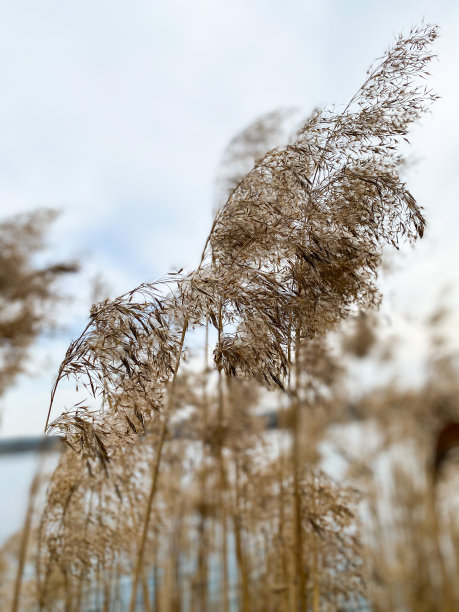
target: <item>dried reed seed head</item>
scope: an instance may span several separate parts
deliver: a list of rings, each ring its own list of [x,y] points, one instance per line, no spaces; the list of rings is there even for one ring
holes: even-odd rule
[[[292,348],[298,340],[310,340],[329,331],[354,308],[366,308],[379,303],[375,280],[384,244],[396,246],[402,237],[412,241],[423,234],[425,221],[418,205],[399,176],[401,160],[397,147],[412,123],[424,113],[436,96],[418,84],[419,78],[425,78],[431,44],[437,35],[437,27],[424,24],[398,40],[369,72],[368,78],[343,112],[317,111],[307,120],[290,145],[269,151],[235,187],[224,207],[218,211],[198,269],[186,277],[169,277],[165,282],[171,291],[161,293],[156,285],[144,285],[125,296],[96,308],[84,334],[70,347],[55,384],[67,376],[82,378],[85,385],[102,403],[101,410],[76,408],[55,421],[54,428],[71,437],[71,445],[103,457],[140,429],[139,412],[146,420],[161,403],[161,398],[179,360],[184,321],[192,327],[210,321],[217,327],[219,339],[214,354],[217,367],[230,375],[254,377],[282,388],[291,363]],[[134,301],[139,293],[143,300]]]
[[[267,152],[275,147],[279,147],[290,139],[289,125],[299,111],[292,108],[280,109],[265,114],[255,120],[230,140],[224,152],[217,174],[217,209],[223,207],[230,195],[244,177],[252,168],[255,162],[263,158]]]

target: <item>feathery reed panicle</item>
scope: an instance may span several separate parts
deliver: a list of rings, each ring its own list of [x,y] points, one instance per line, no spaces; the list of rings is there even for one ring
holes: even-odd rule
[[[255,162],[263,158],[267,152],[289,140],[289,125],[298,113],[297,109],[287,108],[269,112],[259,117],[231,139],[224,152],[217,173],[216,185],[217,189],[217,211],[225,204],[228,198],[244,177],[252,168]]]
[[[396,148],[413,122],[421,117],[436,96],[418,83],[427,73],[431,44],[437,36],[437,27],[423,24],[397,40],[370,72],[366,81],[342,112],[317,111],[307,120],[290,145],[269,151],[235,187],[223,208],[218,211],[198,269],[185,277],[176,277],[169,296],[159,296],[155,285],[144,285],[127,295],[95,308],[85,333],[70,346],[53,390],[51,405],[59,382],[67,376],[77,377],[101,401],[102,409],[96,413],[82,404],[60,417],[52,427],[61,431],[72,446],[105,460],[116,446],[143,430],[143,419],[160,407],[163,390],[177,357],[181,324],[186,318],[191,327],[211,321],[220,332],[214,353],[216,365],[230,375],[255,377],[270,385],[284,387],[294,335],[307,339],[326,332],[355,307],[367,307],[379,301],[374,281],[385,243],[397,246],[401,237],[414,240],[423,234],[424,220],[420,208],[399,177],[401,158]],[[142,294],[142,301],[134,301],[135,294]]]
[[[223,334],[215,353],[217,364],[233,375],[239,371],[253,377],[254,369],[268,381],[279,384],[287,370],[285,356],[291,341],[291,331],[301,329],[301,337],[310,338],[327,330],[355,306],[367,307],[377,302],[378,296],[374,282],[385,243],[397,246],[401,236],[412,241],[423,234],[425,222],[420,209],[399,176],[401,157],[397,153],[397,146],[413,121],[419,118],[437,96],[417,85],[417,78],[426,76],[426,63],[432,58],[428,50],[437,33],[437,27],[423,26],[412,30],[407,38],[402,38],[388,51],[343,112],[316,111],[299,131],[295,140],[284,148],[270,150],[239,183],[216,218],[209,242],[210,269],[218,276],[224,320],[238,329],[230,335]]]
[[[75,450],[82,450],[90,456],[97,456],[106,464],[114,448],[125,440],[131,439],[144,432],[146,422],[161,405],[167,383],[173,374],[181,350],[178,314],[171,304],[164,288],[169,292],[170,285],[177,282],[176,275],[171,275],[155,284],[144,284],[125,295],[93,306],[89,323],[81,336],[71,344],[61,365],[52,393],[50,412],[58,384],[65,378],[73,378],[88,391],[92,406],[84,400],[77,403],[72,410],[65,412],[50,425],[50,431],[64,434],[66,442]]]

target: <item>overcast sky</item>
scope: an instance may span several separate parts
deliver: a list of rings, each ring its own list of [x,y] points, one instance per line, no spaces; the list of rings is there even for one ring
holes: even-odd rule
[[[420,320],[436,300],[443,287],[458,284],[459,168],[458,76],[459,72],[459,3],[455,1],[367,1],[250,0],[177,2],[77,0],[0,1],[0,213],[2,217],[41,206],[58,208],[63,212],[51,235],[53,258],[83,257],[84,273],[67,290],[87,297],[89,277],[98,272],[117,295],[146,280],[152,280],[178,266],[191,269],[197,261],[212,220],[216,170],[224,148],[233,135],[262,113],[281,107],[299,107],[306,115],[316,106],[345,103],[364,80],[367,67],[392,43],[394,36],[423,20],[439,24],[442,36],[434,48],[440,59],[432,64],[432,85],[442,97],[411,135],[412,152],[417,161],[406,177],[412,192],[425,209],[429,225],[426,237],[414,251],[400,256],[391,278],[384,281],[389,305]],[[87,314],[87,298],[74,301],[66,316],[67,330],[58,339],[43,341],[35,352],[34,378],[24,377],[1,401],[4,410],[0,436],[39,433],[45,421],[50,385],[66,347]],[[406,358],[421,340],[414,333]],[[452,290],[452,304],[458,306],[457,290]]]

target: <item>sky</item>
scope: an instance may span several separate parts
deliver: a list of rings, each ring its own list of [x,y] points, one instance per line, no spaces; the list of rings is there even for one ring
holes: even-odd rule
[[[316,106],[346,103],[365,78],[366,69],[392,43],[395,36],[423,20],[440,25],[441,37],[434,47],[439,59],[431,65],[431,84],[442,98],[410,135],[414,163],[405,176],[412,193],[424,207],[429,226],[424,241],[396,257],[391,275],[381,278],[389,324],[404,329],[408,338],[402,350],[408,378],[418,369],[416,358],[425,340],[416,327],[449,286],[452,309],[459,305],[458,261],[459,126],[457,108],[459,97],[459,4],[452,0],[423,1],[291,0],[176,1],[103,1],[0,0],[0,218],[39,207],[53,207],[62,212],[49,237],[51,259],[81,258],[82,273],[65,284],[72,299],[62,310],[62,333],[41,340],[32,353],[31,376],[20,376],[18,384],[1,399],[0,437],[38,434],[43,430],[52,380],[69,342],[83,327],[89,309],[90,279],[99,275],[114,296],[181,266],[191,269],[196,265],[211,224],[216,192],[215,177],[224,148],[234,135],[261,114],[282,107],[297,107],[307,115]]]

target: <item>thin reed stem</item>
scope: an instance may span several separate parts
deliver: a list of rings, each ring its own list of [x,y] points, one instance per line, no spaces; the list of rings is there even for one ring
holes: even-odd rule
[[[26,560],[28,546],[31,533],[32,522],[35,506],[36,497],[38,492],[41,476],[42,465],[40,460],[40,464],[34,477],[30,488],[28,505],[24,525],[22,530],[21,541],[18,559],[18,565],[15,582],[13,600],[11,610],[11,612],[17,612],[19,608],[20,596],[23,577],[24,568]]]
[[[161,426],[154,461],[152,468],[152,480],[146,506],[142,532],[133,579],[129,612],[134,612],[136,605],[137,589],[142,569],[145,548],[153,503],[156,494],[158,478],[162,452],[168,428],[168,422],[174,398],[174,393],[177,374],[180,364],[185,337],[188,326],[188,321],[186,320],[183,326],[179,346],[179,351],[168,393],[168,400],[162,418]]]

